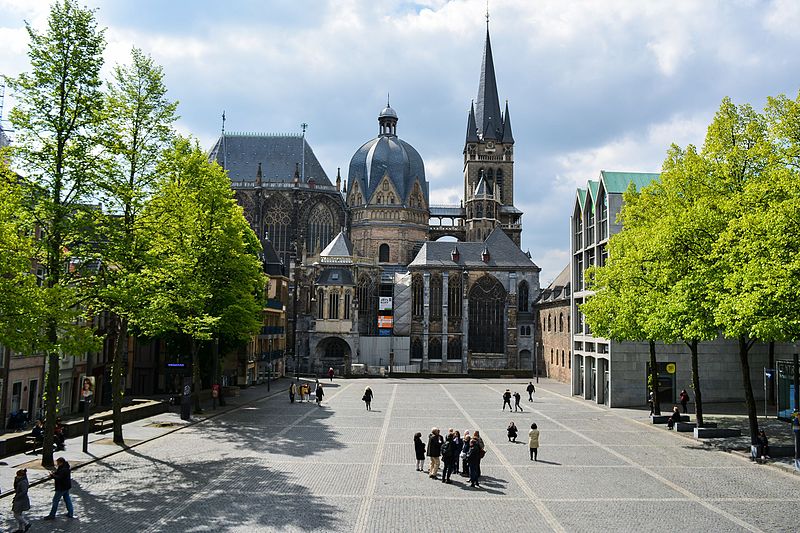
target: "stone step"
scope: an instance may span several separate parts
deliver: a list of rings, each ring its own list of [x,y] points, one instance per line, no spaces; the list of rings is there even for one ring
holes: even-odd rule
[[[705,427],[701,428],[694,428],[694,438],[721,438],[741,436],[741,430],[736,428],[716,428]]]

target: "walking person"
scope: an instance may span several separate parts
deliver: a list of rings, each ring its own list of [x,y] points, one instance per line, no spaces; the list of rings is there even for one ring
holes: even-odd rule
[[[429,477],[433,479],[437,478],[438,471],[440,464],[440,458],[443,441],[438,428],[434,427],[432,429],[428,439],[427,450],[427,455],[430,459]]]
[[[455,446],[453,442],[454,438],[454,433],[448,433],[445,441],[442,447],[441,454],[441,459],[443,464],[442,479],[442,483],[452,484],[450,478],[455,468],[455,463],[458,457],[455,450]]]
[[[317,386],[315,394],[316,394],[316,401],[318,406],[321,405],[321,404],[324,394],[323,388],[321,383],[318,383]]]
[[[334,374],[334,369],[331,367],[329,367],[328,374],[329,379],[332,383],[333,380]]]
[[[471,439],[469,431],[465,431],[462,445],[462,449],[460,455],[460,457],[462,464],[461,474],[464,478],[469,476],[469,468],[468,463],[467,456],[470,446]]]
[[[14,480],[14,495],[12,503],[12,510],[14,517],[17,522],[18,526],[17,532],[24,532],[30,530],[31,524],[23,515],[24,512],[30,510],[30,501],[28,495],[29,483],[27,477],[27,469],[21,469],[16,472]]]
[[[371,402],[373,398],[373,393],[370,387],[368,386],[367,386],[362,397],[362,401],[364,401],[366,405],[366,409],[367,411],[371,411]]]
[[[682,411],[685,415],[686,414],[688,413],[687,409],[687,405],[689,401],[689,397],[688,393],[686,389],[682,389],[679,395],[679,400],[682,407]]]
[[[530,459],[534,461],[538,461],[539,433],[536,423],[533,423],[529,432],[529,443]]]
[[[507,428],[507,434],[509,443],[510,442],[516,442],[516,439],[518,434],[518,430],[513,421],[511,421]]]
[[[532,382],[529,382],[529,383],[526,389],[529,395],[529,402],[533,402],[533,395],[536,391],[535,392],[535,387]]]
[[[505,406],[508,405],[510,411],[512,409],[511,406],[510,399],[511,401],[511,393],[509,389],[506,389],[504,393],[503,394],[503,411],[505,410]]]
[[[294,403],[295,402],[296,388],[294,383],[290,383],[289,391],[289,395],[290,403]]]
[[[648,397],[648,402],[650,410],[649,416],[651,417],[653,416],[655,411],[655,407],[654,392],[651,390]]]
[[[524,412],[520,404],[521,398],[521,394],[517,391],[515,391],[513,395],[515,401],[514,412],[517,412],[518,409],[520,412]]]
[[[414,434],[414,442],[416,462],[416,470],[420,472],[424,471],[425,452],[426,448],[425,444],[421,438],[422,434],[418,432]]]
[[[54,520],[60,500],[63,498],[67,509],[66,517],[70,518],[74,518],[74,510],[69,491],[71,488],[71,472],[69,463],[63,457],[59,457],[56,461],[57,469],[48,476],[54,480],[54,494],[50,514],[42,518],[45,520]]]
[[[469,475],[470,487],[474,487],[479,486],[479,473],[480,449],[477,445],[477,440],[471,439],[470,442],[469,448],[466,455],[466,459],[469,469]]]

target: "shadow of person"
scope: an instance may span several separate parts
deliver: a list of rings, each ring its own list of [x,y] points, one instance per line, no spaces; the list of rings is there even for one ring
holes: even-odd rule
[[[555,465],[561,465],[561,463],[543,460],[539,459],[539,460],[533,462],[537,462],[542,464]]]

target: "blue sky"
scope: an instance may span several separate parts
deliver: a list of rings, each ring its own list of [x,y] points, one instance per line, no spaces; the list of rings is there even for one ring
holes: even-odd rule
[[[800,84],[800,2],[789,0],[570,0],[492,0],[490,24],[500,99],[509,101],[516,142],[515,200],[524,213],[523,245],[542,268],[541,283],[547,284],[568,261],[568,220],[577,187],[598,176],[601,170],[658,171],[670,143],[701,145],[707,125],[724,96],[762,108],[767,96],[784,93],[796,98]],[[171,97],[180,101],[180,131],[195,135],[209,149],[219,132],[221,112],[226,111],[228,131],[299,132],[301,122],[309,123],[308,139],[330,178],[340,166],[344,175],[355,150],[377,134],[377,117],[388,93],[399,116],[398,135],[417,148],[425,162],[433,203],[457,203],[461,195],[463,142],[470,100],[476,98],[485,30],[485,0],[422,0],[415,2],[380,0],[209,1],[203,0],[86,0],[107,30],[107,67],[127,60],[131,46],[140,47],[164,67]],[[23,19],[41,28],[47,17],[47,0],[0,0],[0,74],[13,75],[28,68]]]

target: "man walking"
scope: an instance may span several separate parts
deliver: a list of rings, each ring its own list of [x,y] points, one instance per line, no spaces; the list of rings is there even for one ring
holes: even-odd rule
[[[316,393],[316,401],[318,406],[321,405],[321,404],[324,394],[323,388],[321,383],[320,382],[317,386],[315,393]]]
[[[517,391],[515,391],[513,396],[515,401],[514,412],[517,412],[518,409],[520,412],[524,412],[520,405],[521,397],[520,393]]]
[[[433,479],[437,478],[438,471],[440,463],[440,458],[443,440],[440,434],[440,430],[434,426],[430,432],[427,449],[427,454],[430,458],[429,477]]]
[[[46,520],[54,520],[60,501],[63,497],[67,511],[66,515],[69,519],[74,517],[74,511],[72,502],[69,493],[71,486],[71,476],[70,465],[63,457],[59,457],[56,461],[57,469],[48,476],[54,480],[54,487],[55,491],[52,503],[50,514],[43,518]]]
[[[511,393],[509,389],[506,389],[503,395],[503,411],[505,410],[505,406],[508,405],[510,411],[512,410],[511,403],[510,404],[511,397]]]
[[[529,402],[533,402],[533,393],[535,393],[535,388],[532,382],[529,382],[529,383],[526,389],[529,395]]]
[[[328,374],[328,376],[331,382],[333,381],[334,373],[334,369],[331,367],[329,367]]]

